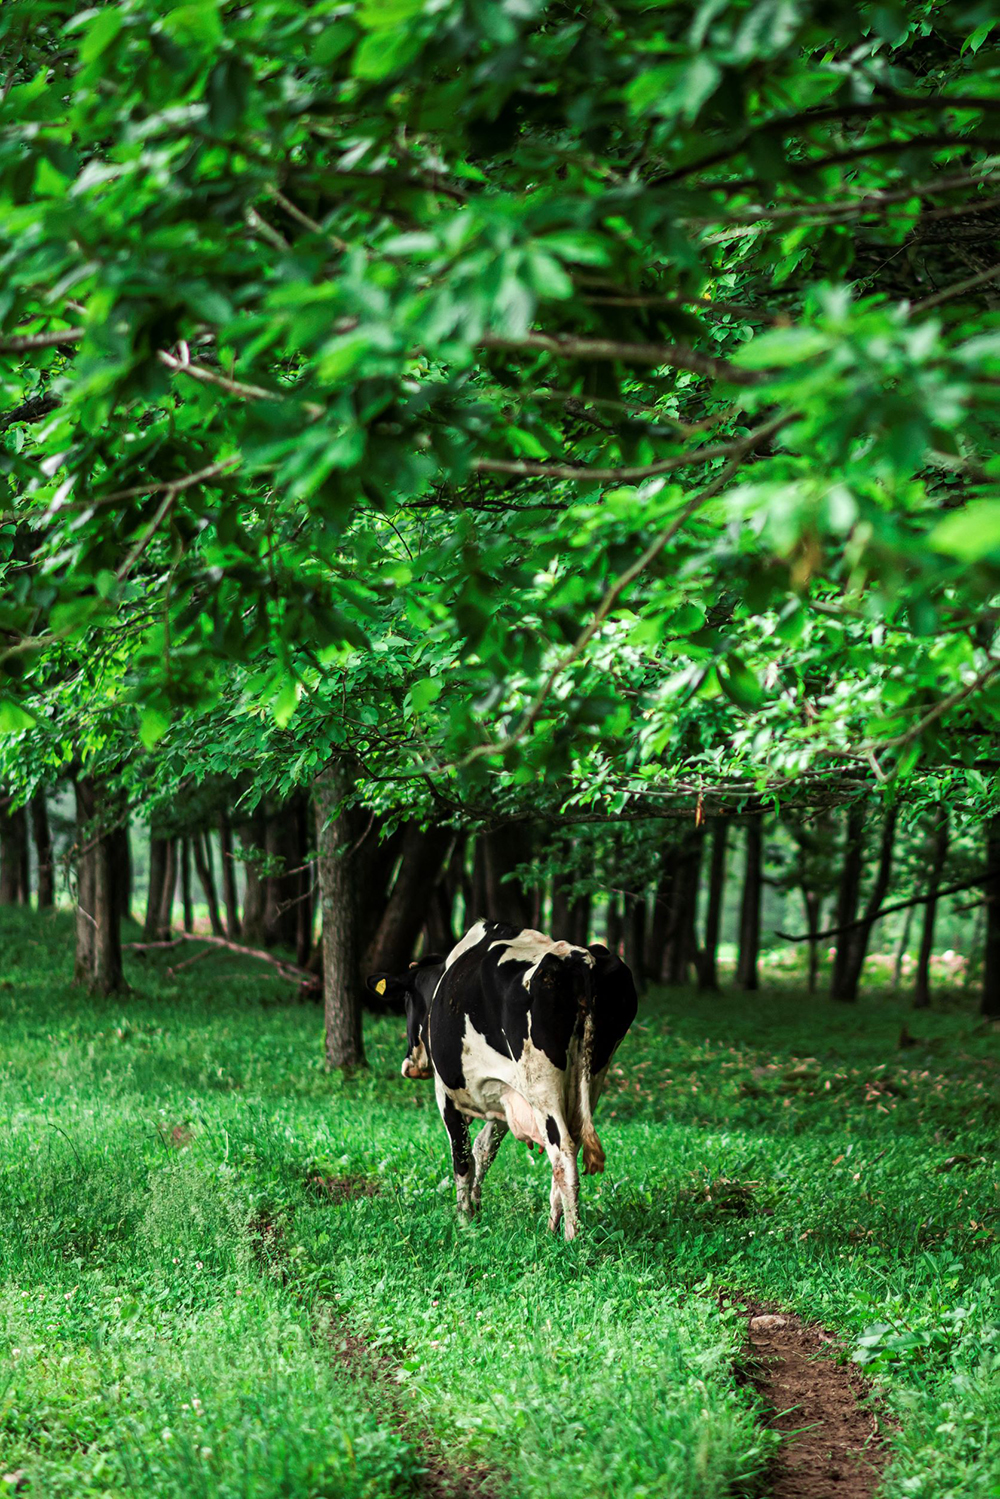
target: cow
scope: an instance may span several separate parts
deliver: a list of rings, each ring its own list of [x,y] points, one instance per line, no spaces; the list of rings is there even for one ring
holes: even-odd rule
[[[631,971],[600,943],[584,948],[502,922],[478,920],[444,959],[434,956],[412,966],[406,975],[374,974],[367,986],[385,999],[406,1001],[407,1049],[401,1072],[410,1079],[434,1077],[437,1102],[450,1139],[458,1209],[467,1218],[479,1210],[483,1180],[506,1134],[546,1152],[552,1169],[549,1228],[572,1240],[579,1228],[578,1152],[588,1173],[604,1171],[605,1157],[593,1123],[593,1113],[614,1052],[636,1016],[637,998]],[[484,1121],[471,1146],[469,1120]]]

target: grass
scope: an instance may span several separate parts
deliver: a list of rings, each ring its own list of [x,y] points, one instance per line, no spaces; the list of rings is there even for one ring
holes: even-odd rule
[[[419,1492],[419,1427],[432,1431],[455,1462],[488,1465],[511,1496],[698,1499],[757,1493],[770,1448],[750,1391],[733,1378],[739,1328],[715,1301],[718,1288],[743,1288],[831,1325],[882,1387],[899,1424],[884,1490],[889,1499],[1000,1495],[1000,1311],[998,1307],[997,1040],[958,999],[917,1017],[884,993],[843,1008],[787,990],[709,1000],[685,993],[646,1002],[597,1117],[610,1169],[584,1185],[584,1236],[569,1246],[545,1232],[546,1166],[508,1141],[485,1187],[483,1216],[468,1229],[456,1224],[444,1136],[429,1088],[399,1077],[400,1022],[369,1023],[370,1073],[346,1082],[322,1071],[319,1009],[290,1003],[283,984],[223,954],[172,980],[163,957],[131,963],[131,995],[93,1002],[69,986],[71,929],[66,917],[0,912],[0,1473],[20,1473],[25,1495],[409,1495]],[[391,1400],[335,1357],[341,1313],[394,1361],[399,1394]],[[922,1039],[899,1050],[903,1022]]]

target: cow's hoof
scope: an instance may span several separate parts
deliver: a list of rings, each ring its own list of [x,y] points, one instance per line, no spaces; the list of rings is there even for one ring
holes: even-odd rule
[[[586,1174],[604,1173],[606,1162],[605,1154],[599,1145],[595,1146],[585,1143],[583,1147],[584,1170]]]

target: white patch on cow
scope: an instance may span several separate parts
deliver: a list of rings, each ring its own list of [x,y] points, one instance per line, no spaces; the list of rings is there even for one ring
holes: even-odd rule
[[[446,957],[444,966],[446,971],[465,953],[480,942],[486,933],[486,923],[478,920],[459,941]]]
[[[534,929],[524,929],[513,938],[494,941],[488,946],[491,952],[498,948],[504,949],[497,960],[499,964],[509,961],[527,962],[529,966],[522,979],[523,987],[528,990],[539,965],[546,956],[565,959],[578,954],[583,959],[586,966],[593,967],[595,960],[587,949],[575,946],[563,940],[555,940]]]

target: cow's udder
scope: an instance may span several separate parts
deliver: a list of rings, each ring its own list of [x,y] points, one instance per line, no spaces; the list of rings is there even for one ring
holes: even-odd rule
[[[539,1131],[534,1111],[523,1096],[515,1090],[507,1088],[504,1092],[501,1099],[508,1125],[517,1140],[524,1142],[537,1144],[544,1148],[544,1142]]]

